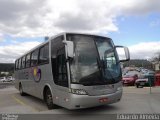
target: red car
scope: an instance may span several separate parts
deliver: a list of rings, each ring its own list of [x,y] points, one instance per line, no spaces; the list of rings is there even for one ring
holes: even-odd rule
[[[135,84],[135,82],[138,78],[138,75],[136,74],[132,75],[127,75],[123,76],[122,81],[123,81],[123,85],[132,86],[136,85]]]

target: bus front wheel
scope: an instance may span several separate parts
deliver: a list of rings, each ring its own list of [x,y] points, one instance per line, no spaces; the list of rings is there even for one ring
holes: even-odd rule
[[[54,107],[52,96],[50,89],[47,89],[45,92],[45,101],[48,108],[49,109],[53,109]]]

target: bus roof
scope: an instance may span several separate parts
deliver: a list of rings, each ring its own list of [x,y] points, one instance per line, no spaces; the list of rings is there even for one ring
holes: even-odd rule
[[[93,34],[89,33],[75,32],[62,32],[56,35],[54,35],[50,37],[49,38],[47,41],[45,41],[42,43],[33,48],[26,52],[22,55],[17,58],[16,60],[26,55],[36,49],[42,46],[47,43],[50,43],[48,42],[55,38],[62,35],[69,34],[73,34],[86,35],[96,36],[108,38],[111,39],[109,37],[101,35]]]

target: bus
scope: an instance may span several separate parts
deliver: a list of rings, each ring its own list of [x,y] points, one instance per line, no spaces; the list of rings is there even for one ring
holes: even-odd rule
[[[21,96],[28,94],[44,100],[48,108],[48,109],[52,109],[56,106],[60,106],[64,107],[68,109],[78,109],[99,106],[114,103],[120,101],[122,94],[122,71],[120,66],[120,62],[129,61],[130,57],[129,51],[127,47],[119,46],[115,46],[112,39],[104,36],[88,34],[76,33],[67,33],[65,32],[49,38],[48,40],[19,57],[15,62],[15,86],[19,91]],[[118,50],[123,50],[123,57],[118,56]]]

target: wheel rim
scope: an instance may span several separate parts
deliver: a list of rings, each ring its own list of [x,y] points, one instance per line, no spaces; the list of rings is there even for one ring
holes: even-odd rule
[[[48,105],[52,105],[53,100],[52,102],[52,96],[50,92],[51,91],[48,91],[46,97],[47,106]]]
[[[47,96],[47,104],[49,104],[49,106],[52,102],[52,97],[49,93]]]

